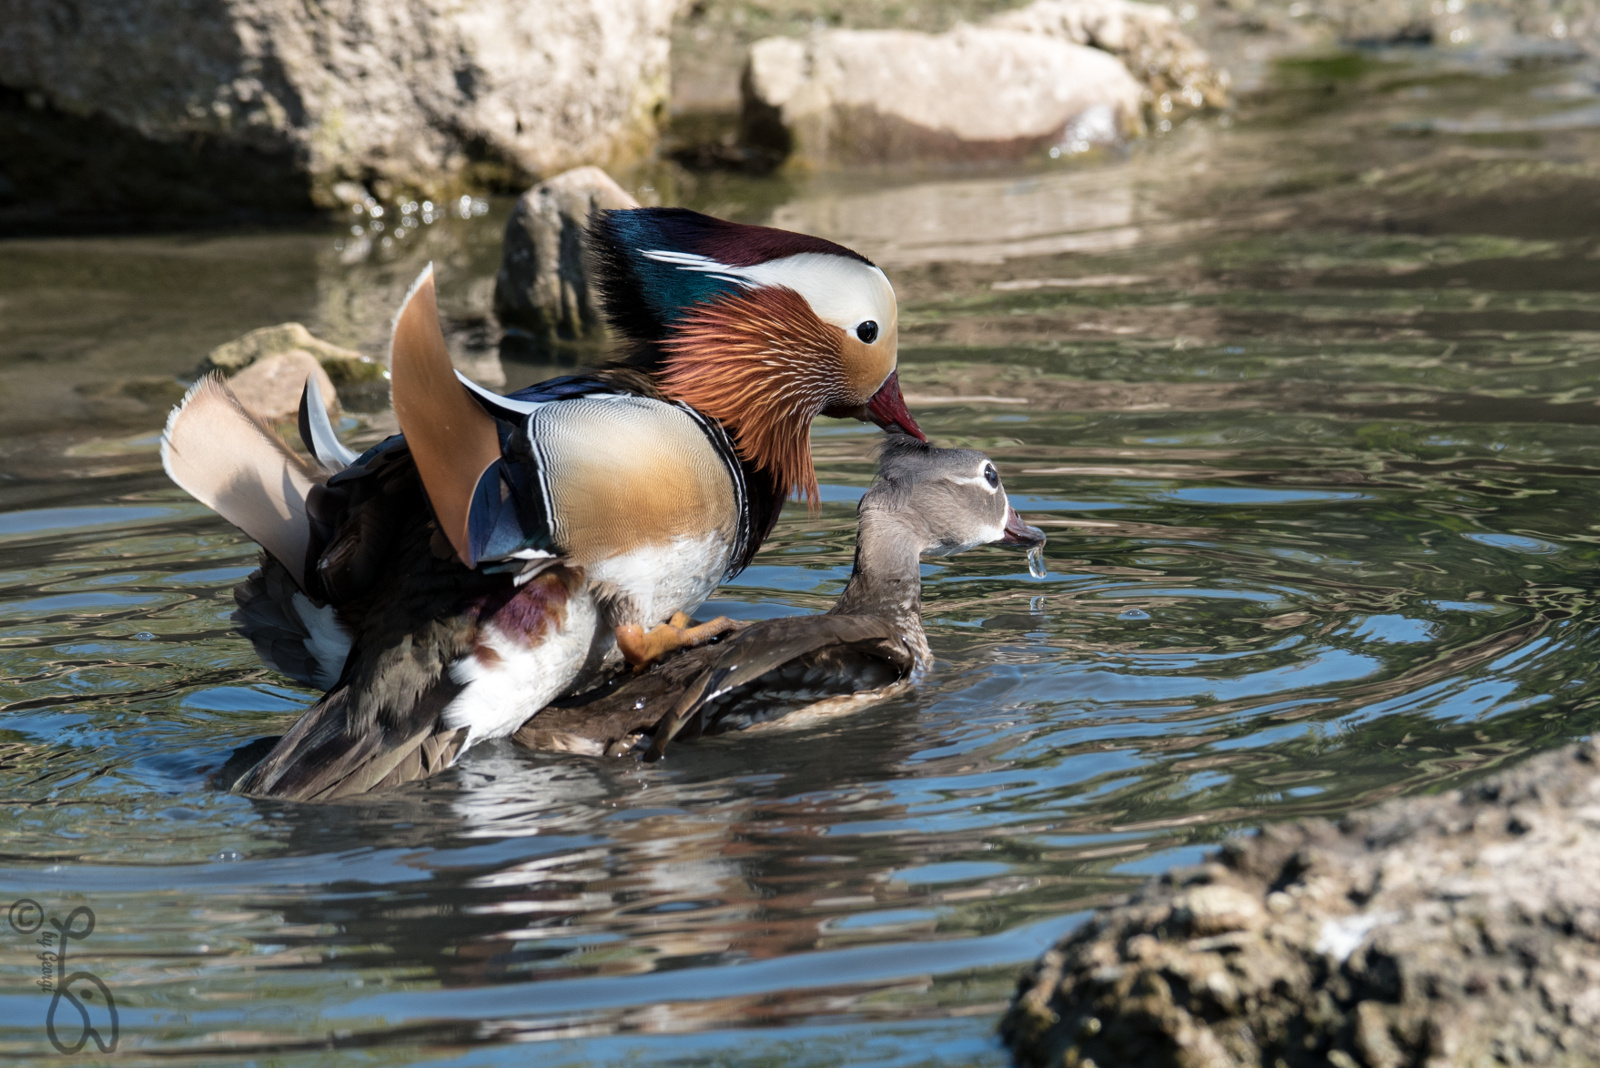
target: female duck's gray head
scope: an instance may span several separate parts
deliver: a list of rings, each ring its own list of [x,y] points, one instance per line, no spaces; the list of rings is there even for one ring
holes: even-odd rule
[[[1010,505],[994,463],[983,453],[975,450],[938,448],[904,435],[891,433],[884,441],[877,479],[862,499],[859,510],[864,524],[875,518],[893,518],[906,536],[917,542],[921,555],[945,556],[993,542],[1037,546],[1045,544],[1044,532],[1024,522]]]

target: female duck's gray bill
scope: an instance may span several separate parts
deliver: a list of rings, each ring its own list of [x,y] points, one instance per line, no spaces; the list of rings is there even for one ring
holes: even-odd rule
[[[1046,540],[1046,534],[1038,528],[1026,523],[1014,509],[1008,506],[1006,522],[1004,529],[1004,536],[1000,542],[1004,544],[1015,544],[1031,546],[1042,546]]]

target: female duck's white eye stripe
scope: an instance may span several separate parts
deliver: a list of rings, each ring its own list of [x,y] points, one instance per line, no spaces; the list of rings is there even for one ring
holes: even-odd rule
[[[649,259],[750,288],[762,286],[784,286],[802,294],[820,319],[851,333],[863,320],[876,320],[881,334],[898,321],[893,288],[881,270],[852,258],[823,253],[802,253],[746,267],[731,266],[702,255],[664,250],[645,250],[642,254]]]
[[[947,481],[955,485],[981,485],[987,490],[994,491],[998,489],[998,485],[989,483],[984,475],[956,477],[947,477]]]

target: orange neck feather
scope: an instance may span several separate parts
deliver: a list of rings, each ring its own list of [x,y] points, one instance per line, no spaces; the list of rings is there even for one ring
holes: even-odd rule
[[[742,459],[770,473],[781,487],[807,499],[812,508],[819,506],[819,489],[809,447],[810,422],[824,409],[847,398],[838,329],[819,320],[802,296],[784,287],[766,287],[693,307],[663,346],[667,356],[659,380],[666,395],[718,420],[731,436]]]

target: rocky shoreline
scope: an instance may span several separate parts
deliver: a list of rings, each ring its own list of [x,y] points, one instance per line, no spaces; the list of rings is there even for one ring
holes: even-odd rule
[[[1045,954],[1024,979],[1000,1030],[1020,1065],[1068,1068],[1231,1068],[1235,1066],[1393,1068],[1527,1064],[1579,1066],[1600,1062],[1600,796],[1600,752],[1591,741],[1530,759],[1515,768],[1442,796],[1397,800],[1333,823],[1315,820],[1276,825],[1225,847],[1210,863],[1168,873],[1097,916]]]
[[[271,219],[343,209],[365,200],[446,199],[476,191],[512,192],[579,165],[628,168],[667,158],[690,168],[908,166],[1057,157],[1171,127],[1190,112],[1226,106],[1230,84],[1255,93],[1274,60],[1289,53],[1414,43],[1558,59],[1592,51],[1600,37],[1600,2],[1555,0],[1187,0],[1168,6],[1120,0],[947,0],[924,7],[846,0],[552,0],[536,5],[480,0],[439,8],[387,4],[313,9],[277,0],[68,12],[47,0],[0,0],[8,31],[0,40],[0,234]]]
[[[705,28],[709,7],[670,0],[555,0],[535,5],[476,0],[440,9],[380,3],[352,8],[310,8],[277,0],[66,13],[47,0],[9,0],[0,6],[9,30],[0,43],[0,233],[93,228],[141,218],[150,223],[260,220],[412,199],[443,201],[471,191],[512,191],[579,165],[628,168],[654,158],[668,117],[696,110],[674,102],[668,81],[675,20]],[[683,45],[680,67],[704,51],[707,74],[684,74],[687,99],[740,110],[735,160],[815,166],[1003,159],[1133,136],[1175,111],[1221,104],[1226,77],[1211,66],[1165,8],[1119,0],[1036,0],[1032,5],[978,4],[937,34],[912,25],[858,30],[820,20],[804,35]],[[678,156],[724,166],[714,147]]]
[[[216,3],[62,5],[51,0],[4,0],[0,10],[0,232],[77,228],[130,219],[220,221],[271,218],[347,206],[339,187],[353,182],[383,202],[418,193],[442,200],[469,190],[514,188],[581,163],[626,165],[651,155],[667,107],[669,32],[679,0],[470,0],[448,5],[393,3],[307,5],[281,0],[222,0]]]

